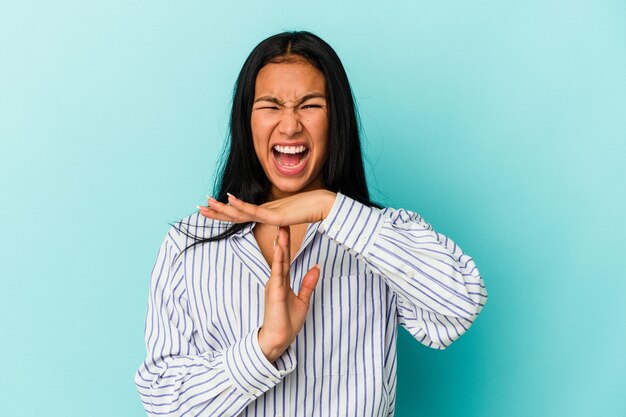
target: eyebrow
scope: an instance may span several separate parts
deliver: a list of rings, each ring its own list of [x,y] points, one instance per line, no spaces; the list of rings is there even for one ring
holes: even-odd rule
[[[324,94],[320,93],[311,93],[304,96],[297,100],[296,105],[297,106],[303,103],[308,100],[315,98],[326,98]],[[285,102],[278,99],[278,98],[271,96],[264,96],[258,98],[254,100],[254,104],[260,101],[266,101],[274,103],[279,105],[284,106]]]

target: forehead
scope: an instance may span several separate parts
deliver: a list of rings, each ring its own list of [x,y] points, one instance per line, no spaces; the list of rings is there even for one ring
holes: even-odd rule
[[[258,72],[255,84],[255,98],[263,96],[272,96],[284,100],[294,100],[308,93],[315,92],[325,94],[325,79],[323,73],[309,63],[302,61],[282,63],[271,63],[266,65]]]

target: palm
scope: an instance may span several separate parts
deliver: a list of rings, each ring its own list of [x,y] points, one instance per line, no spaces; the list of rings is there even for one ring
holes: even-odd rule
[[[301,300],[292,289],[277,288],[266,292],[265,316],[272,319],[264,321],[263,327],[266,333],[271,333],[277,335],[281,335],[284,340],[292,340],[298,334],[301,329],[309,307]]]
[[[259,334],[259,342],[264,353],[270,360],[274,360],[291,344],[303,326],[310,304],[310,298],[319,277],[319,268],[315,267],[308,271],[302,281],[301,289],[297,295],[290,286],[289,261],[290,257],[289,252],[289,227],[280,227],[275,248],[271,274],[265,288],[265,302],[264,321]]]

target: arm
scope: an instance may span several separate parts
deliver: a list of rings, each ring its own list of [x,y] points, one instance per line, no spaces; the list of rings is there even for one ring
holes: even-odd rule
[[[468,329],[486,302],[487,294],[481,277],[472,258],[467,255],[450,239],[438,233],[418,214],[407,210],[379,209],[368,207],[339,193],[330,211],[320,226],[320,231],[353,253],[362,258],[371,269],[382,277],[397,296],[398,321],[421,343],[437,349],[445,349]]]
[[[287,349],[274,364],[270,363],[261,351],[258,340],[258,328],[229,346],[214,350],[204,351],[194,342],[195,324],[189,312],[184,275],[183,257],[176,258],[180,250],[173,236],[177,233],[171,229],[160,248],[152,273],[145,329],[145,337],[147,356],[135,375],[135,382],[146,412],[154,416],[237,416],[248,404],[273,387],[295,368],[296,361],[291,349]]]

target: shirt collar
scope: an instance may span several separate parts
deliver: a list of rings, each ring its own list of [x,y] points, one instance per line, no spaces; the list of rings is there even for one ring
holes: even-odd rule
[[[230,236],[231,238],[237,236],[237,237],[241,237],[251,232],[256,224],[255,222],[251,222],[249,223],[248,223],[239,231]],[[235,223],[229,222],[229,223],[229,227]]]
[[[236,236],[237,237],[242,237],[247,234],[252,232],[256,222],[250,222],[245,225],[242,229],[230,236],[231,238]],[[312,237],[319,228],[322,222],[321,221],[313,223],[308,226],[304,241],[302,242],[309,240],[308,237]],[[224,222],[229,224],[229,226],[235,223],[229,222]]]

